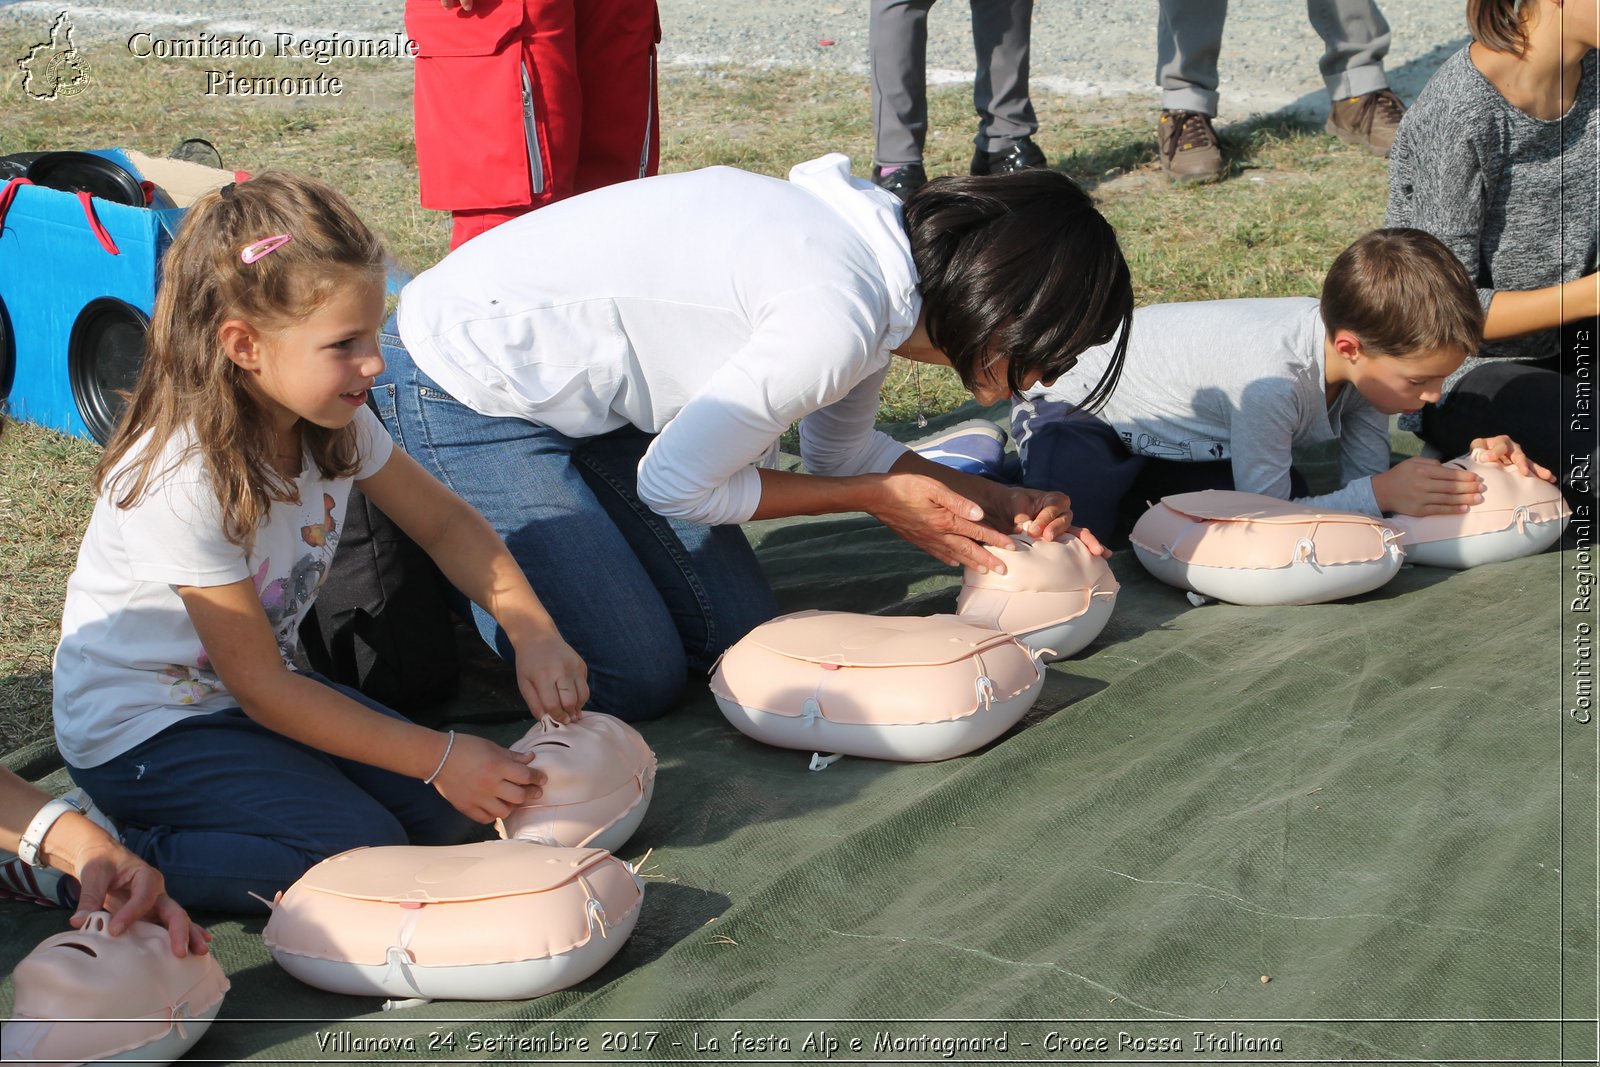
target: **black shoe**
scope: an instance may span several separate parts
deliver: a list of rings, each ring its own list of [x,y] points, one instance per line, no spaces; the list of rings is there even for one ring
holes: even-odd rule
[[[927,183],[928,179],[924,166],[919,163],[899,165],[885,174],[882,167],[874,166],[872,181],[880,187],[893,193],[903,201],[919,188]]]
[[[976,150],[970,168],[971,175],[1005,174],[1026,169],[1048,167],[1048,161],[1044,153],[1030,138],[1026,136],[999,151],[990,153],[981,149]]]

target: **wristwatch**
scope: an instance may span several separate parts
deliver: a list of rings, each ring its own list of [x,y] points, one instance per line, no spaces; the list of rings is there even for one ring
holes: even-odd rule
[[[39,852],[43,839],[49,830],[60,817],[70,812],[82,814],[83,809],[76,801],[66,798],[57,798],[49,801],[42,807],[29,824],[22,835],[17,850],[18,857],[31,867],[41,867]]]

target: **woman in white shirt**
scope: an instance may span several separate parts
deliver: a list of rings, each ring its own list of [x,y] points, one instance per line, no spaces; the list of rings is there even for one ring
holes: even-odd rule
[[[661,714],[675,703],[689,668],[706,669],[727,646],[778,609],[738,523],[782,516],[867,512],[943,562],[999,568],[1012,531],[1048,538],[1067,536],[1071,511],[1065,496],[1004,486],[927,462],[873,427],[891,356],[954,367],[979,401],[990,404],[1069,369],[1082,350],[1125,334],[1133,303],[1128,271],[1111,228],[1071,179],[1051,171],[934,181],[906,204],[850,174],[848,159],[835,154],[795,167],[788,182],[722,167],[625,183],[558,203],[475,237],[407,286],[384,343],[388,366],[373,394],[395,441],[484,514],[500,532],[568,641],[588,663],[593,707],[634,721]],[[757,467],[797,419],[806,474]],[[1086,407],[1104,400],[1120,370],[1120,349]],[[484,639],[510,653],[492,617],[478,616]]]

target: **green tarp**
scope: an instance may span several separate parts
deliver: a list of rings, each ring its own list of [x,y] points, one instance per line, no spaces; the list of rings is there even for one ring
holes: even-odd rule
[[[661,760],[654,804],[623,858],[648,856],[643,916],[616,958],[582,987],[530,1002],[438,1003],[383,1012],[379,1001],[316,992],[277,968],[258,937],[264,921],[207,916],[232,985],[221,1018],[190,1057],[199,1062],[1025,1062],[1595,1062],[1596,726],[1583,722],[1593,615],[1571,601],[1594,577],[1582,527],[1557,552],[1460,573],[1408,566],[1386,587],[1350,602],[1295,608],[1194,607],[1120,551],[1112,564],[1122,586],[1109,627],[1085,653],[1052,667],[1041,699],[1020,726],[983,751],[936,765],[901,765],[848,758],[815,773],[806,754],[766,748],[734,732],[698,683],[671,717],[641,727]],[[864,518],[762,523],[751,530],[785,607],[917,613],[953,610],[957,577]],[[0,966],[7,971],[40,939],[64,928],[64,914],[0,901]],[[510,706],[511,692],[492,678],[471,677],[460,707]],[[48,753],[12,757],[57,790],[67,785]],[[526,722],[475,728],[509,743]]]

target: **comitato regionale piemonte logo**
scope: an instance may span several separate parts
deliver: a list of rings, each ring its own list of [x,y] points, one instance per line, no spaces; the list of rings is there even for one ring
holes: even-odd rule
[[[67,12],[63,11],[54,20],[47,40],[33,46],[16,64],[23,74],[22,87],[29,98],[41,101],[52,101],[77,95],[85,91],[90,79],[87,64],[72,42],[72,26]]]

